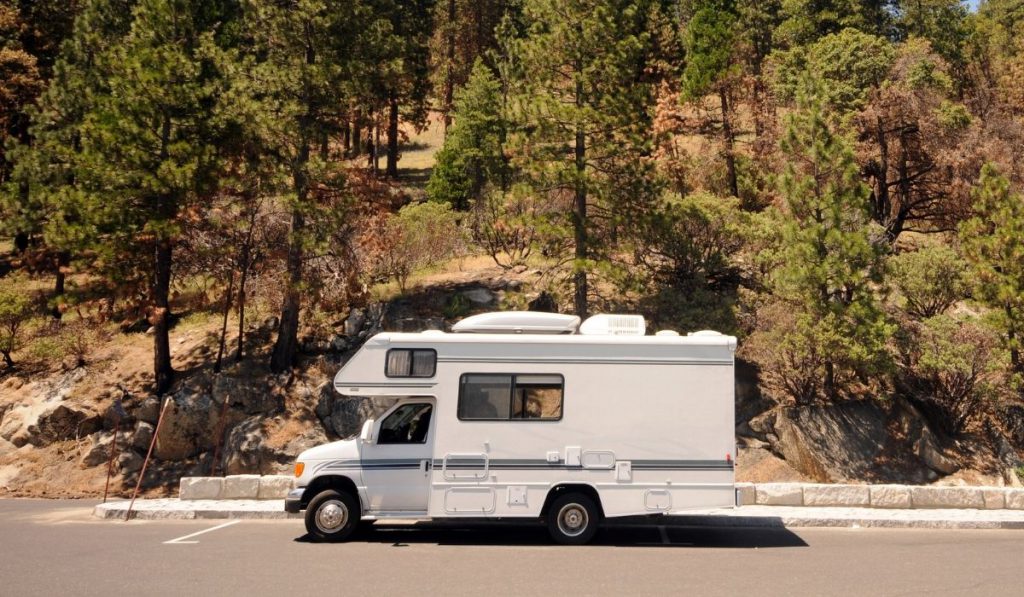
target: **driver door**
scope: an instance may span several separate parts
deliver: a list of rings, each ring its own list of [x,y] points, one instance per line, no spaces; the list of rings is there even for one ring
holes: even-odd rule
[[[433,414],[435,409],[432,401],[424,399],[402,403],[385,415],[380,424],[374,444],[365,444],[361,459],[362,473],[371,512],[389,511],[426,512],[428,505],[433,439]]]

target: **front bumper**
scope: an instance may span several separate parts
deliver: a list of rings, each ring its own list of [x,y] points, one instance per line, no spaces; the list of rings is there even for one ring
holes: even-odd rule
[[[287,495],[284,502],[284,508],[287,513],[299,513],[303,508],[302,498],[305,488],[298,488],[290,491]]]

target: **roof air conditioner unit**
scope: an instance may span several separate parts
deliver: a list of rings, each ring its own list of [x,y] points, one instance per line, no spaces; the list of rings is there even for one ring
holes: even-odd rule
[[[643,316],[639,315],[598,314],[591,317],[584,321],[578,330],[581,335],[642,336],[646,333],[646,325]]]
[[[452,331],[456,333],[530,334],[574,334],[581,323],[579,316],[552,313],[525,311],[511,311],[509,312],[495,312],[476,315],[466,318],[452,326]]]

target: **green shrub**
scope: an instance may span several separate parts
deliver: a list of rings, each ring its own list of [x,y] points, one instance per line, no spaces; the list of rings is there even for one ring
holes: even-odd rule
[[[904,310],[910,315],[918,319],[925,319],[941,314],[965,295],[964,275],[968,264],[953,250],[945,246],[934,246],[899,254],[889,259],[891,280],[904,299]]]
[[[32,314],[33,302],[28,293],[22,288],[18,287],[17,278],[10,278],[0,285],[0,353],[8,367],[14,367],[13,353],[21,349],[25,341],[26,325]]]

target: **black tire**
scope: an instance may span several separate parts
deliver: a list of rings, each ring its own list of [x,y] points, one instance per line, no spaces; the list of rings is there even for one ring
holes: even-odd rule
[[[594,501],[589,497],[581,493],[567,493],[556,498],[552,503],[547,513],[547,526],[552,539],[559,544],[568,545],[584,545],[594,538],[600,523],[600,512]]]
[[[334,542],[343,541],[349,538],[359,525],[361,513],[358,499],[348,491],[328,489],[320,492],[310,501],[305,513],[305,524],[307,532],[312,539],[317,542]]]

